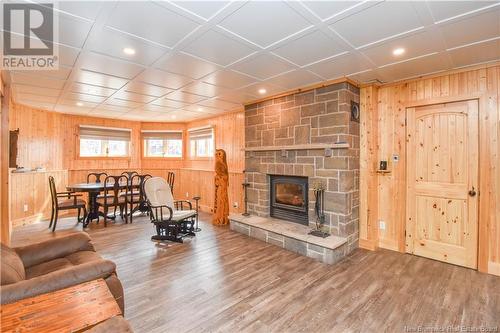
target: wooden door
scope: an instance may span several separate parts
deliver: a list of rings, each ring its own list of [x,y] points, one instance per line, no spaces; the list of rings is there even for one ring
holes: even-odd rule
[[[407,212],[406,235],[406,252],[471,268],[477,268],[477,220],[479,191],[478,186],[478,100],[467,101],[412,108],[407,108]]]

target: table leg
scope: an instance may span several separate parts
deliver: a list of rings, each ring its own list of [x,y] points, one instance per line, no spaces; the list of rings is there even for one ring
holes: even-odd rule
[[[88,214],[85,222],[84,223],[84,228],[87,227],[90,222],[95,219],[99,219],[99,213],[97,203],[97,198],[98,192],[89,192],[88,209]]]

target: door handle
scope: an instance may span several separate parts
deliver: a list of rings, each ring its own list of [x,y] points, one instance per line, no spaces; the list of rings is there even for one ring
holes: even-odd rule
[[[473,197],[477,194],[473,186],[472,189],[468,191],[469,196]]]

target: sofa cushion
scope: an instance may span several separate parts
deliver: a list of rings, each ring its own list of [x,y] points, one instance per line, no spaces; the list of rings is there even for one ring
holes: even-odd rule
[[[15,283],[24,280],[26,277],[24,266],[22,261],[18,254],[12,249],[5,245],[1,244],[1,285],[5,285]]]
[[[66,268],[71,267],[85,263],[102,259],[98,253],[91,251],[79,251],[62,258],[55,259],[33,266],[26,269],[26,278],[29,279],[39,276],[47,274],[53,272]]]

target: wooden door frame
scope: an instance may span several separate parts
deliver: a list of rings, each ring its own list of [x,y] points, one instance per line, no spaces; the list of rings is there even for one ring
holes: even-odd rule
[[[405,157],[404,164],[405,175],[404,180],[406,201],[405,199],[405,204],[406,208],[408,204],[408,199],[406,195],[408,190],[407,177],[407,169],[408,171],[407,159],[408,151],[407,146],[408,124],[408,108],[414,108],[434,105],[477,100],[478,104],[478,157],[479,169],[485,156],[481,153],[484,145],[484,138],[482,129],[485,125],[482,113],[486,110],[486,105],[488,98],[488,94],[470,94],[468,95],[460,95],[426,99],[417,101],[413,101],[405,103]],[[477,264],[477,271],[488,273],[488,267],[489,251],[488,246],[489,242],[488,227],[488,217],[483,215],[481,189],[488,187],[483,184],[489,180],[481,176],[481,172],[478,172],[478,200],[477,219],[478,223],[477,230],[478,237]],[[408,222],[407,209],[405,209],[405,218],[403,224],[400,228],[401,232],[399,236],[399,251],[406,254],[406,232]]]

